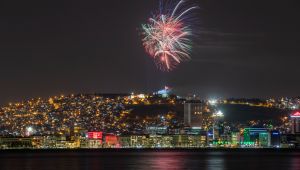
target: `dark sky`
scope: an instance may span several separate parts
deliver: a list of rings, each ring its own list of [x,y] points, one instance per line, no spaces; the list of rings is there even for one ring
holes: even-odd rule
[[[139,91],[144,91],[148,92],[168,85],[174,88],[177,93],[182,94],[196,93],[203,97],[258,97],[281,96],[300,96],[299,68],[300,58],[299,48],[300,44],[300,8],[296,1],[230,0],[204,0],[196,1],[200,6],[197,31],[201,34],[193,39],[195,43],[191,61],[181,64],[174,72],[164,73],[158,70],[152,60],[148,57],[143,48],[138,34],[140,26],[158,6],[158,0],[137,0],[55,1],[1,1],[0,8],[0,104],[38,96],[47,97],[53,95],[76,93],[109,93]]]

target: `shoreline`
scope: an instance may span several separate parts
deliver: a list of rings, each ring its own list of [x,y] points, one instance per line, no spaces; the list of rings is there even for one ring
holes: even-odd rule
[[[6,153],[4,152],[11,153],[16,153],[20,152],[33,153],[37,152],[38,153],[53,153],[58,152],[56,153],[73,152],[86,152],[107,153],[111,152],[112,153],[117,152],[121,153],[128,152],[192,152],[190,153],[197,152],[220,152],[218,151],[227,152],[254,152],[252,151],[259,152],[281,152],[279,153],[286,152],[299,152],[300,154],[300,148],[247,148],[158,148],[107,148],[87,149],[83,149],[79,148],[81,149],[0,149],[0,153]]]

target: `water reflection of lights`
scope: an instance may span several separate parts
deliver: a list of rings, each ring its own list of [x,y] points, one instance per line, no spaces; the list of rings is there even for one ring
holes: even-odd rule
[[[224,169],[225,165],[225,163],[224,156],[225,158],[224,152],[209,152],[208,154],[207,152],[206,163],[206,168],[204,169],[211,170],[224,170],[225,168]]]
[[[224,170],[225,164],[224,158],[223,156],[219,156],[215,155],[216,156],[212,156],[207,158],[207,162],[206,169],[209,170]]]
[[[290,170],[299,170],[300,168],[300,155],[299,154],[295,154],[293,157],[292,159],[291,157]]]
[[[164,152],[163,152],[158,152],[154,154],[153,155],[152,159],[149,159],[149,166],[151,167],[145,167],[145,169],[154,169],[158,170],[173,169],[183,169],[184,167],[184,159],[186,159],[185,153]]]
[[[225,161],[222,153],[217,152],[207,153],[201,153],[201,154],[193,152],[157,152],[155,153],[150,153],[148,154],[146,159],[145,156],[142,161],[148,166],[143,167],[143,169],[154,169],[158,170],[173,169],[192,169],[213,170],[223,170],[225,166]]]

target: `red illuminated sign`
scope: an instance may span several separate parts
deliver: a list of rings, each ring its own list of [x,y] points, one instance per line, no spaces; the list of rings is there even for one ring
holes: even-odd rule
[[[88,138],[91,139],[102,139],[103,133],[101,132],[88,132]]]
[[[293,113],[292,112],[291,117],[300,117],[300,111],[298,111]]]

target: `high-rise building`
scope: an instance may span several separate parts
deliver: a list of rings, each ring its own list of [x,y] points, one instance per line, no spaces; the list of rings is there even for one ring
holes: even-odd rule
[[[203,115],[203,111],[204,103],[203,103],[199,100],[187,100],[184,104],[184,125],[188,127],[202,127],[203,123],[203,119],[204,119]]]
[[[276,147],[276,148],[280,147],[281,143],[281,136],[279,131],[278,130],[275,130],[271,131],[271,144],[270,142],[271,147]]]
[[[224,133],[224,120],[223,122],[224,114],[220,111],[217,112],[212,115],[213,119],[213,139],[215,140],[219,140],[220,138]]]
[[[294,134],[299,134],[300,132],[300,111],[296,111],[294,112],[290,115],[292,123],[292,127],[291,127],[293,135]]]

